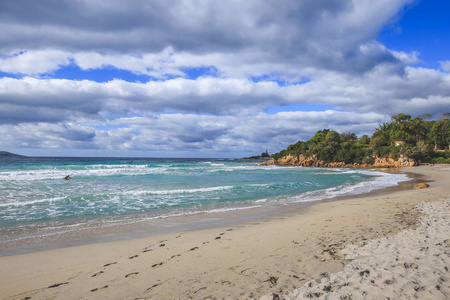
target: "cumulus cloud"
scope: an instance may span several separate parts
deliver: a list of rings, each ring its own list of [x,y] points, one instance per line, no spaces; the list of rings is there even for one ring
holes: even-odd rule
[[[37,74],[45,73],[57,70],[62,66],[69,65],[70,61],[67,52],[56,50],[32,50],[30,51],[24,51],[20,53],[0,57],[0,71],[8,73]]]
[[[15,1],[1,1],[0,6],[0,28],[3,33],[0,39],[0,51],[4,53],[18,52],[24,49],[56,49],[72,53],[82,68],[112,65],[121,68],[130,68],[147,74],[149,69],[157,72],[168,58],[167,54],[171,52],[182,57],[177,60],[182,61],[185,54],[202,59],[205,55],[210,64],[216,65],[217,56],[228,55],[227,62],[235,60],[238,66],[246,65],[253,66],[263,65],[268,62],[284,65],[295,63],[302,67],[331,68],[346,71],[363,72],[373,67],[373,62],[396,63],[396,57],[386,49],[370,47],[370,43],[383,26],[394,18],[400,8],[411,1],[407,0],[353,1],[312,0],[294,1],[266,1],[263,6],[258,0],[240,1],[181,1],[169,2],[136,0],[125,3],[118,1],[78,1],[30,1],[26,4]],[[232,74],[232,64],[223,63],[220,67]]]
[[[99,129],[95,123],[82,125],[71,123],[67,124],[61,123],[52,124],[48,123],[26,123],[15,126],[6,124],[0,126],[0,133],[3,137],[2,145],[8,147],[33,147],[83,149],[137,151],[158,151],[165,154],[175,152],[188,154],[193,152],[197,155],[219,152],[238,153],[242,154],[268,150],[275,152],[300,139],[308,139],[317,131],[326,127],[331,127],[341,132],[355,132],[360,135],[369,133],[380,123],[387,120],[388,116],[372,113],[360,114],[331,111],[322,112],[283,112],[271,115],[261,113],[250,116],[215,116],[188,114],[162,114],[151,117],[135,117],[114,119],[107,122],[108,129],[104,128]]]
[[[71,122],[81,117],[101,120],[108,114],[127,116],[132,115],[151,115],[156,113],[175,112],[186,114],[237,115],[252,114],[265,111],[269,107],[281,107],[293,104],[325,105],[334,107],[339,110],[364,113],[373,112],[384,114],[393,114],[399,111],[412,114],[420,114],[426,112],[440,115],[442,107],[450,100],[450,75],[436,70],[407,67],[401,75],[388,69],[379,66],[361,78],[334,72],[328,72],[307,83],[294,85],[281,86],[273,82],[256,82],[246,79],[221,78],[205,77],[194,80],[179,78],[162,81],[150,81],[146,83],[127,82],[122,80],[115,80],[104,83],[89,81],[76,81],[57,79],[42,79],[27,77],[20,79],[0,78],[0,116],[0,123],[14,123],[44,121],[49,122]]]
[[[389,49],[375,39],[383,27],[396,19],[400,10],[413,0],[302,0],[264,1],[157,1],[137,0],[127,1],[16,1],[0,1],[0,71],[3,75],[0,79],[0,146],[9,148],[90,149],[111,153],[115,151],[146,151],[152,153],[250,153],[266,150],[277,151],[300,139],[309,139],[318,129],[331,128],[342,132],[371,133],[378,124],[389,120],[390,115],[399,113],[440,115],[450,101],[449,61],[441,62],[441,70],[416,67],[420,60],[420,53]],[[101,71],[118,74],[118,69],[148,78],[138,83],[119,75],[113,81],[74,80],[69,72],[78,72],[81,78],[90,72]],[[310,105],[312,112],[282,110],[296,105]],[[275,114],[266,112],[274,107],[282,111]],[[204,70],[193,77],[192,72],[199,69]],[[324,112],[320,107],[333,108]]]

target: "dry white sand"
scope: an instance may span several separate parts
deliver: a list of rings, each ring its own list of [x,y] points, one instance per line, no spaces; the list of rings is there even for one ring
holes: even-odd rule
[[[339,295],[354,294],[354,299],[371,299],[377,285],[382,287],[384,297],[398,298],[399,294],[396,286],[401,284],[400,288],[411,293],[411,289],[424,299],[442,298],[448,291],[449,278],[444,263],[448,263],[448,240],[440,235],[441,222],[425,221],[430,215],[434,221],[448,213],[448,204],[442,204],[450,195],[450,167],[420,167],[408,169],[408,171],[424,174],[429,181],[430,188],[422,190],[413,190],[411,185],[404,190],[315,204],[305,211],[268,220],[227,227],[180,233],[109,243],[88,245],[0,258],[0,299],[258,299],[264,295],[289,295],[295,297],[303,292],[295,290],[311,282],[311,288],[318,288],[324,297],[327,284]],[[424,250],[416,249],[416,245],[403,243],[399,246],[393,243],[404,236],[418,236],[422,234],[429,236],[422,239]],[[340,283],[339,275],[355,283],[351,286],[360,292],[346,290],[345,281]],[[426,214],[420,214],[421,208],[415,207],[424,201],[431,202],[424,205]],[[358,263],[360,257],[369,254],[370,262]],[[436,205],[446,205],[447,210],[441,209],[436,213]],[[436,224],[427,226],[427,233],[422,230],[424,222]],[[436,280],[432,285],[428,281],[428,277]],[[408,237],[408,242],[413,243],[414,238]],[[438,262],[438,267],[433,266],[431,262]],[[351,272],[345,276],[338,272]],[[404,251],[401,245],[412,250]],[[407,255],[417,250],[419,254]],[[418,271],[419,275],[408,275]],[[341,296],[331,296],[331,300]]]
[[[442,202],[429,202],[417,204],[422,214],[416,228],[403,231],[393,236],[366,242],[359,245],[349,245],[341,252],[350,263],[340,272],[326,276],[320,280],[312,280],[295,290],[283,296],[271,294],[265,296],[260,299],[294,299],[450,299],[450,199]]]

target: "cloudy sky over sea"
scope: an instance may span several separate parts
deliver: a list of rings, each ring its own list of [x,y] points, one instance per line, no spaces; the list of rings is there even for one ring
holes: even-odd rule
[[[391,115],[403,112],[414,116],[429,113],[436,119],[450,110],[450,2],[446,0],[277,0],[178,1],[142,0],[1,0],[0,8],[0,149],[27,155],[95,156],[232,157],[258,154],[266,150],[276,152],[299,140],[308,140],[316,131],[324,128],[370,135],[378,124],[389,121]]]

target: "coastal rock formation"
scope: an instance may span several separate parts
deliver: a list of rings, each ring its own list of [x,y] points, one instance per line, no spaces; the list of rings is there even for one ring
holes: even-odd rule
[[[391,158],[383,158],[375,157],[374,167],[407,167],[418,166],[417,162],[413,159],[405,157],[402,154],[399,159],[395,160]]]
[[[347,164],[344,162],[329,162],[317,159],[316,157],[307,157],[303,155],[294,156],[289,154],[285,156],[278,159],[277,161],[271,160],[267,163],[272,165],[293,166],[316,167],[349,167],[372,168],[380,168],[403,167],[407,167],[416,166],[417,162],[415,160],[401,156],[397,161],[391,158],[383,158],[375,157],[375,160],[373,164]]]
[[[414,189],[420,189],[427,188],[430,186],[426,183],[419,183],[415,185],[414,184]]]

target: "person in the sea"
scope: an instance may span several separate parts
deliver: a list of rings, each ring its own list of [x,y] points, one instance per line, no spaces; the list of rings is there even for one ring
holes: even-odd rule
[[[70,175],[68,175],[63,179],[67,180],[71,180],[72,178],[71,179]]]

